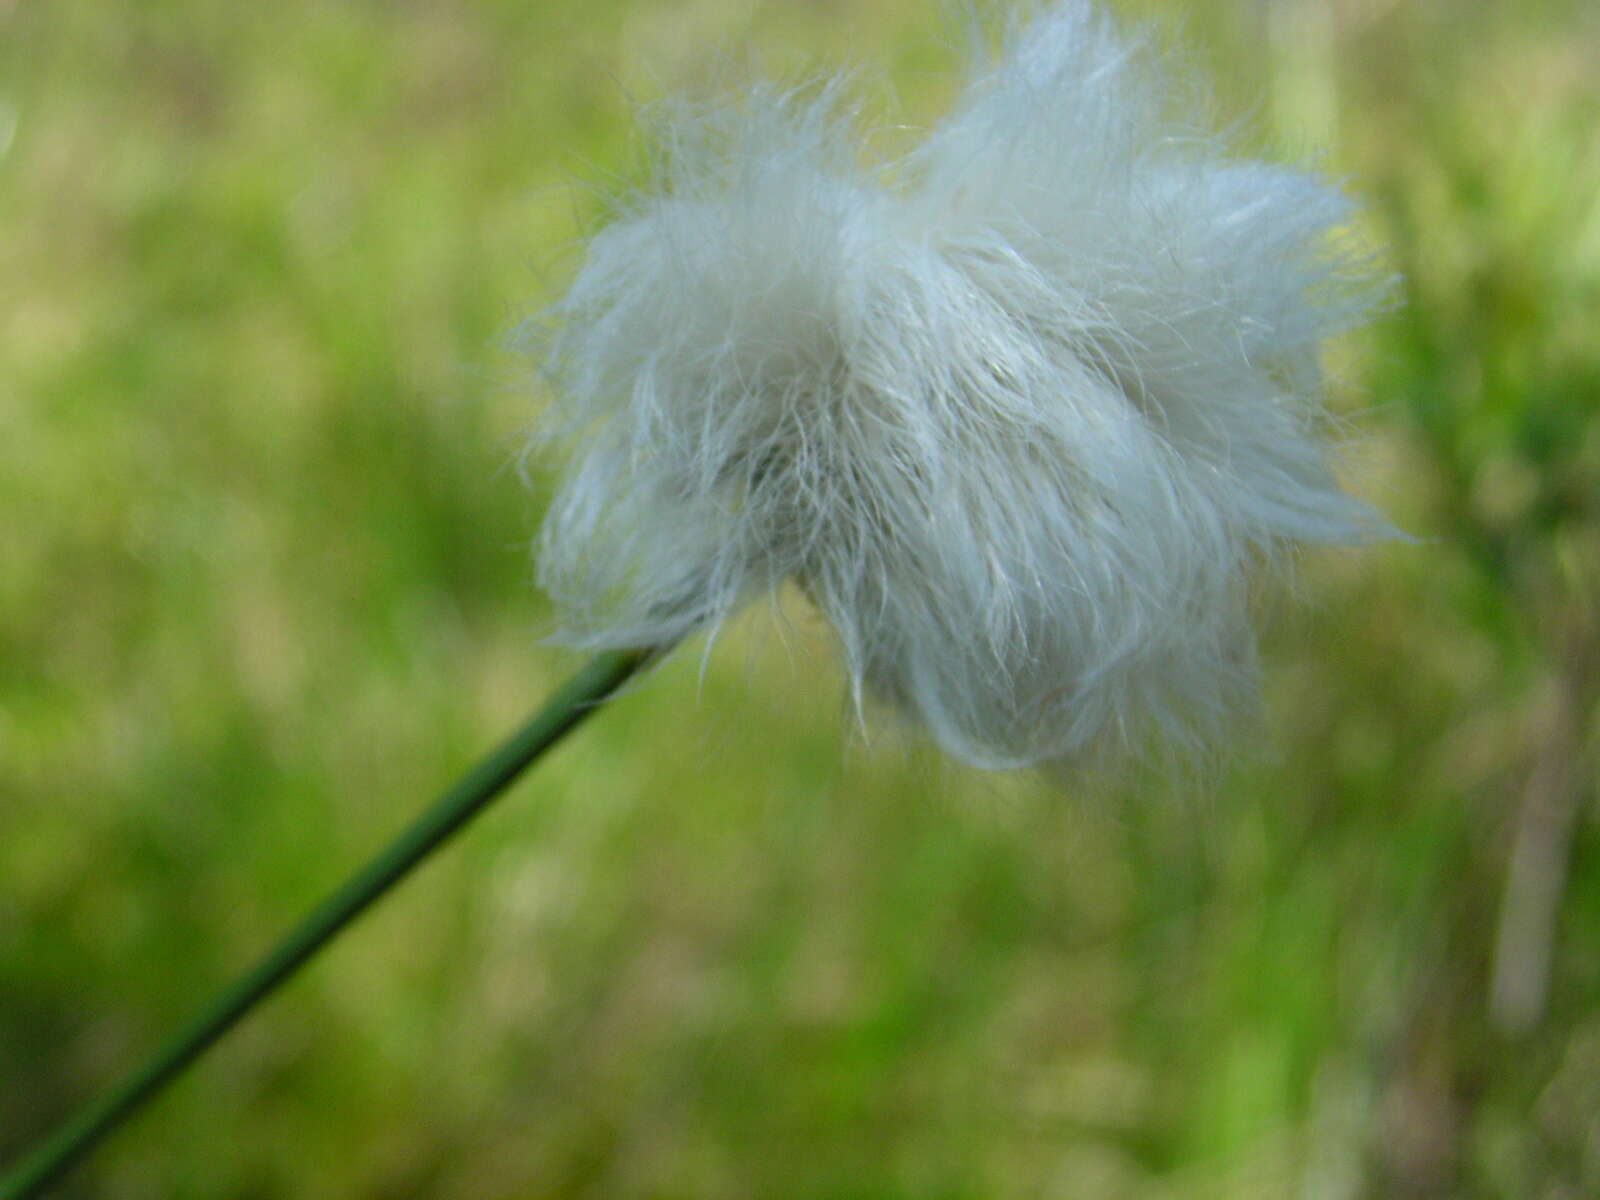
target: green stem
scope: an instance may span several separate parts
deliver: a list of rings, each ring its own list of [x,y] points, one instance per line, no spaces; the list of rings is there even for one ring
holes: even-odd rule
[[[16,1168],[0,1178],[0,1200],[32,1200],[158,1092],[344,928],[504,790],[521,771],[581,721],[655,656],[653,651],[603,652],[577,674],[524,726],[423,813],[401,835],[318,906],[250,971],[222,993],[204,1013],[173,1037],[141,1067],[110,1092],[72,1118]]]

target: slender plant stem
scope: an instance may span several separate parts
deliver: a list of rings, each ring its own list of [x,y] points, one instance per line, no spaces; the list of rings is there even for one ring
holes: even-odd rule
[[[522,770],[579,723],[656,655],[650,650],[601,653],[554,695],[541,711],[424,812],[405,831],[318,906],[269,953],[214,1000],[211,1006],[172,1038],[119,1085],[68,1121],[16,1168],[0,1178],[0,1200],[33,1200],[109,1133],[125,1121],[327,943],[503,791]]]

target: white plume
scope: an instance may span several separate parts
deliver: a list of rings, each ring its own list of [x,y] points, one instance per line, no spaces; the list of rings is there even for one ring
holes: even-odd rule
[[[1364,315],[1379,294],[1338,235],[1350,209],[1338,190],[1305,173],[1232,158],[1220,139],[1174,120],[1179,95],[1152,54],[1085,3],[1066,2],[1014,32],[919,151],[886,173],[862,168],[835,86],[808,100],[763,87],[735,108],[680,116],[666,128],[656,185],[593,239],[572,289],[547,316],[545,353],[558,396],[548,437],[570,439],[574,456],[542,531],[541,580],[560,607],[567,641],[592,647],[664,644],[728,617],[753,597],[796,579],[837,631],[853,680],[921,720],[950,754],[983,767],[1012,767],[1163,740],[1208,745],[1254,693],[1255,657],[1246,594],[1251,577],[1298,542],[1353,543],[1387,530],[1379,516],[1338,488],[1321,435],[1320,341]]]

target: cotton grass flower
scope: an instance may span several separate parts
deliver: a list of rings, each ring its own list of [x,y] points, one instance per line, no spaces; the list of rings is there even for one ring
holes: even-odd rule
[[[1008,768],[1161,745],[1203,747],[1220,740],[1257,690],[1250,581],[1301,543],[1358,543],[1387,528],[1370,508],[1340,491],[1322,434],[1320,342],[1364,316],[1379,294],[1341,233],[1351,209],[1337,189],[1302,172],[1234,158],[1221,138],[1183,123],[1177,111],[1191,96],[1149,49],[1085,3],[1065,2],[1012,31],[999,58],[980,67],[950,115],[910,157],[878,170],[862,168],[837,84],[808,98],[763,87],[733,108],[681,111],[665,124],[655,183],[594,238],[571,289],[539,325],[556,398],[544,438],[569,442],[570,466],[541,533],[541,581],[559,606],[565,641],[594,648],[660,645],[717,625],[754,598],[795,580],[835,628],[857,694],[883,698],[920,721],[949,754],[980,767]]]

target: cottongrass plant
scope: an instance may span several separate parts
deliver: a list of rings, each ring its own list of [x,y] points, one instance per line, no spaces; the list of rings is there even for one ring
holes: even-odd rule
[[[980,67],[949,117],[905,160],[864,169],[837,84],[809,96],[762,86],[737,107],[672,110],[663,123],[654,185],[594,238],[572,288],[535,328],[556,394],[547,438],[570,445],[573,462],[543,528],[540,579],[559,605],[571,645],[615,648],[669,643],[722,622],[754,598],[795,580],[836,630],[857,700],[880,696],[918,720],[950,755],[985,768],[1217,745],[1255,694],[1255,648],[1247,604],[1252,578],[1302,543],[1360,543],[1387,528],[1368,506],[1342,492],[1329,466],[1318,359],[1322,340],[1368,314],[1382,290],[1344,230],[1351,205],[1336,188],[1303,172],[1232,157],[1226,140],[1183,119],[1194,89],[1087,3],[1067,2],[1010,31],[1001,55]]]
[[[1168,745],[1215,744],[1254,690],[1255,654],[1247,603],[1251,577],[1302,543],[1351,543],[1386,531],[1381,518],[1335,483],[1322,433],[1319,344],[1369,311],[1379,291],[1340,233],[1350,206],[1336,189],[1306,173],[1233,158],[1224,141],[1182,119],[1187,92],[1148,48],[1080,0],[1070,0],[1011,30],[1002,55],[980,68],[951,115],[904,161],[862,168],[838,85],[807,97],[763,87],[734,108],[680,111],[665,124],[656,184],[595,238],[569,294],[537,325],[557,395],[546,440],[568,444],[571,466],[542,531],[541,576],[564,616],[566,641],[603,651],[568,687],[151,1059],[0,1181],[0,1200],[33,1198],[152,1096],[653,657],[792,579],[833,623],[856,693],[884,698],[921,722],[949,754],[980,767],[1009,768]]]

